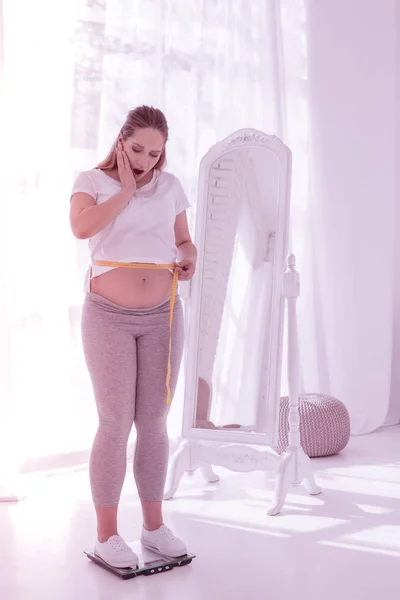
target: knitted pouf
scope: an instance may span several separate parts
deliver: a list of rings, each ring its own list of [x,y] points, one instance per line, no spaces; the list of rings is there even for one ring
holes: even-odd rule
[[[299,397],[300,429],[300,435],[301,445],[305,453],[310,457],[318,457],[334,455],[344,449],[350,439],[350,421],[348,411],[342,402],[336,398],[325,394],[307,394]],[[280,402],[279,428],[278,441],[276,449],[279,454],[285,451],[288,445],[289,418],[289,397],[281,397]]]

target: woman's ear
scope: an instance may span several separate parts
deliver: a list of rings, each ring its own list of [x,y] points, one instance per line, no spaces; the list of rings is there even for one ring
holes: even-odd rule
[[[116,150],[119,147],[122,151],[123,147],[123,141],[122,134],[120,133],[117,138],[116,145]]]

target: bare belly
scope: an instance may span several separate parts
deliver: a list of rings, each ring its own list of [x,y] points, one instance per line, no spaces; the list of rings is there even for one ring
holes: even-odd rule
[[[121,268],[116,268],[96,277],[93,277],[91,281],[91,292],[98,294],[115,303],[130,308],[148,308],[160,304],[170,296],[173,276],[171,272],[167,270],[135,269]]]

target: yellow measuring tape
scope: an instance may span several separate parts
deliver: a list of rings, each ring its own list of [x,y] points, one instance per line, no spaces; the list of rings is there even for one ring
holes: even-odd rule
[[[173,270],[173,277],[170,301],[170,310],[169,327],[170,331],[169,342],[169,350],[166,382],[167,392],[167,404],[171,404],[171,393],[170,389],[171,371],[171,358],[172,336],[172,332],[173,314],[176,296],[178,288],[178,280],[179,274],[175,264],[170,264],[137,263],[116,262],[108,261],[96,260],[92,263],[97,266],[117,268],[152,269],[158,269],[156,270],[164,269]]]

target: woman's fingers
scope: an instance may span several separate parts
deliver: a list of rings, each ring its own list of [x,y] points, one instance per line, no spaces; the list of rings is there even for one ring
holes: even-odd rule
[[[177,265],[178,275],[179,280],[188,280],[192,278],[194,274],[195,270],[195,265],[192,263],[188,263],[184,262],[180,264],[182,265]]]
[[[117,162],[120,173],[124,171],[127,171],[129,167],[128,160],[125,152],[124,152],[120,143],[117,143],[116,150]]]
[[[129,163],[128,158],[124,150],[121,151],[121,152],[123,160],[124,167],[127,171],[130,167]]]
[[[125,151],[124,151],[122,146],[119,142],[117,145],[117,161],[119,155],[121,159],[121,166],[128,172],[132,171],[131,170],[128,158]]]
[[[129,161],[128,157],[119,141],[116,146],[116,153],[118,170],[119,178],[121,182],[123,188],[129,188],[133,194],[136,190],[136,181],[131,167]]]
[[[117,164],[119,172],[121,175],[121,171],[124,167],[124,163],[122,153],[119,144],[117,144],[116,149]]]

